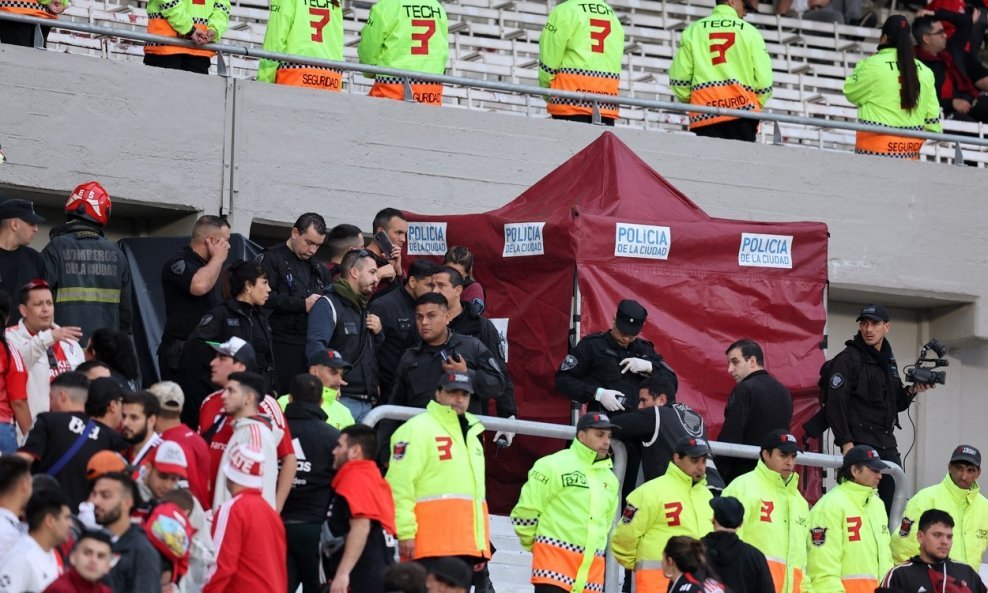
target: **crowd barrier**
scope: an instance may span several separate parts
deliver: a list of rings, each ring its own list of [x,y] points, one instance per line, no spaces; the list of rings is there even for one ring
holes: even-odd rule
[[[486,416],[477,416],[487,431],[504,432],[564,440],[574,440],[576,432],[575,426]],[[905,474],[901,467],[885,460],[888,469],[882,473],[890,474],[895,482],[895,492],[889,522],[890,530],[898,527],[906,503]],[[386,405],[375,408],[361,422],[372,427],[383,420],[407,420],[423,412],[420,408]],[[760,451],[759,447],[711,441],[710,445],[713,455],[754,459],[759,458]],[[799,453],[795,462],[799,465],[826,468],[839,468],[843,462],[841,456],[812,453]],[[607,549],[605,593],[620,593],[619,577],[623,569]],[[612,469],[622,484],[627,467],[627,455],[624,445],[618,441],[611,441],[614,457]],[[620,519],[622,509],[618,508],[614,523]]]
[[[600,105],[613,105],[679,113],[699,112],[705,114],[753,119],[760,121],[808,126],[813,128],[888,133],[886,127],[814,117],[808,117],[777,113],[747,111],[621,96],[616,97],[598,94],[547,89],[535,86],[402,70],[354,63],[313,58],[267,51],[236,44],[216,43],[199,46],[188,40],[84,23],[34,18],[0,11],[0,19],[35,25],[35,46],[41,48],[42,40],[40,26],[44,26],[101,36],[108,36],[137,41],[211,50],[217,52],[217,71],[222,77],[229,74],[223,56],[235,55],[290,62],[345,71],[354,71],[400,78],[404,81],[404,96],[406,101],[413,101],[410,81],[414,79],[454,86],[505,92],[530,96],[555,97],[593,104],[593,121],[600,124]],[[954,165],[965,166],[962,146],[988,148],[988,138],[984,138],[911,130],[896,130],[897,135],[954,145]],[[784,144],[780,127],[774,124],[773,143],[779,145]]]

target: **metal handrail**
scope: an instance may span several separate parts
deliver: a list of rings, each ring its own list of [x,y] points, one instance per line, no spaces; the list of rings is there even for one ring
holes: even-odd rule
[[[541,422],[485,416],[477,416],[486,431],[497,431],[573,441],[576,434],[575,426],[553,424]],[[891,462],[885,461],[887,468],[883,473],[891,474],[896,485],[889,520],[889,529],[893,530],[898,526],[906,503],[905,476],[903,468]],[[372,427],[382,420],[407,420],[422,413],[424,409],[402,406],[384,405],[373,409],[363,418],[362,423]],[[749,445],[709,441],[712,455],[753,459],[760,458],[760,448]],[[797,457],[797,464],[811,467],[838,468],[843,464],[842,456],[813,453],[800,453]],[[608,545],[606,553],[605,593],[616,593],[620,591],[619,574],[623,569],[617,562]],[[623,482],[627,467],[627,452],[622,442],[615,440],[611,444],[614,454],[613,469],[620,485]],[[620,507],[614,519],[614,524],[620,519],[621,513]]]
[[[890,134],[890,127],[776,113],[758,112],[600,94],[549,89],[534,86],[428,73],[316,58],[268,51],[235,44],[213,43],[199,46],[189,40],[85,23],[31,17],[0,11],[0,19],[85,33],[174,46],[186,47],[217,52],[217,68],[220,75],[227,75],[226,66],[221,56],[225,54],[296,63],[344,71],[352,71],[403,78],[407,87],[413,79],[458,86],[528,95],[563,98],[592,104],[594,108],[594,119],[599,122],[599,107],[605,104],[686,113],[691,112],[808,126],[820,129],[832,129]],[[894,129],[894,135],[955,144],[958,150],[954,163],[961,164],[962,156],[959,149],[961,145],[988,147],[988,138],[984,138],[913,130]],[[777,134],[776,143],[781,143],[781,137]],[[35,36],[40,39],[40,28]]]

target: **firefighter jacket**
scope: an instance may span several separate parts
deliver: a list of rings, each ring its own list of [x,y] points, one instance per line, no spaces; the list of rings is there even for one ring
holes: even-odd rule
[[[807,559],[808,573],[814,593],[872,593],[881,579],[892,566],[888,520],[883,501],[878,498],[876,489],[849,481],[845,481],[823,496],[810,511],[810,527]]]
[[[51,230],[50,241],[41,253],[43,274],[53,293],[55,304],[55,322],[61,326],[79,326],[84,331],[79,343],[85,344],[96,329],[104,327],[116,328],[130,334],[133,314],[131,273],[125,254],[115,243],[105,238],[100,227],[81,221],[75,220]]]
[[[624,45],[623,27],[611,7],[601,0],[568,0],[553,8],[539,39],[540,58],[538,75],[540,87],[577,92],[587,92],[617,96]],[[547,110],[552,115],[567,116],[592,114],[592,103],[549,97]],[[618,107],[614,105],[599,105],[601,117],[618,118]]]
[[[361,31],[358,53],[360,63],[404,70],[409,70],[434,74],[444,74],[449,51],[447,14],[437,0],[380,0],[371,9],[366,23]],[[369,95],[400,100],[404,98],[403,79],[395,77],[367,74],[376,79]],[[434,105],[442,105],[442,84],[412,79],[411,83],[414,101]]]
[[[485,497],[485,464],[483,447],[479,437],[484,429],[476,417],[468,413],[460,417],[454,409],[434,401],[429,403],[426,411],[411,419],[395,432],[391,439],[391,459],[386,478],[393,492],[398,540],[415,539],[415,558],[446,556],[490,557],[488,509]]]
[[[665,591],[669,581],[663,574],[662,563],[663,551],[668,540],[674,536],[684,535],[699,539],[712,530],[713,511],[709,504],[712,497],[705,479],[696,482],[671,461],[665,474],[647,482],[629,494],[620,520],[614,530],[611,541],[612,552],[619,563],[629,569],[634,569],[637,591]]]
[[[511,512],[512,523],[523,547],[533,553],[531,583],[540,584],[555,586],[574,593],[603,590],[605,558],[607,539],[620,496],[620,488],[609,458],[597,460],[595,451],[575,439],[569,448],[539,459],[531,469],[517,504]]]
[[[933,72],[919,60],[915,61],[918,73],[920,91],[916,107],[912,110],[901,109],[899,75],[896,48],[883,48],[874,55],[858,63],[844,85],[844,93],[849,102],[858,106],[858,122],[909,130],[941,131],[939,102]],[[898,158],[918,159],[924,140],[894,135],[894,128],[889,135],[866,132],[857,132],[855,152],[861,154],[872,154]]]
[[[231,8],[229,0],[148,0],[147,13],[148,20],[147,33],[170,37],[190,37],[193,27],[204,31],[208,29],[215,31],[214,42],[218,41],[225,33],[228,27]],[[162,55],[187,54],[197,56],[211,57],[214,52],[206,50],[164,45],[147,42],[144,49],[145,54]]]
[[[948,474],[941,483],[924,488],[909,500],[899,529],[892,536],[892,553],[894,562],[904,562],[919,553],[919,546],[916,536],[919,519],[923,512],[935,508],[949,513],[955,523],[953,530],[953,545],[950,554],[951,558],[977,568],[981,566],[981,559],[988,544],[988,500],[980,492],[980,486],[976,483],[971,489],[963,490],[957,487]]]
[[[724,489],[722,496],[733,496],[741,502],[745,509],[744,520],[737,533],[742,540],[756,547],[765,554],[777,593],[808,593],[811,589],[806,574],[806,535],[808,528],[809,506],[798,488],[798,474],[793,473],[788,481],[784,481],[779,473],[768,468],[760,459],[754,470],[738,477]]]
[[[269,18],[263,48],[269,51],[337,61],[342,61],[344,40],[343,17],[340,0],[271,0]],[[261,60],[258,67],[257,81],[340,92],[342,83],[342,72],[338,70],[284,61]]]
[[[771,96],[773,80],[771,61],[762,36],[754,26],[740,18],[735,10],[726,4],[715,6],[711,15],[692,24],[685,30],[669,71],[670,85],[679,101],[691,104],[759,112]],[[734,117],[695,113],[689,113],[690,129],[738,119]]]

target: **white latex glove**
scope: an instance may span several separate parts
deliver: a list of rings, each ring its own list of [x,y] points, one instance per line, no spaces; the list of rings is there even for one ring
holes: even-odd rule
[[[505,443],[502,447],[507,447],[511,445],[515,436],[515,433],[497,431],[494,437],[494,441],[496,444],[501,437],[504,437],[506,445]],[[517,418],[513,415],[508,418],[508,420],[514,420]]]
[[[601,403],[606,410],[611,411],[622,411],[625,409],[619,398],[623,399],[625,397],[623,393],[615,390],[611,390],[602,388],[598,388],[595,394],[595,400]]]
[[[647,374],[652,372],[653,368],[652,363],[644,359],[639,358],[629,357],[620,361],[620,365],[622,366],[622,374],[623,374],[629,371],[638,374]]]

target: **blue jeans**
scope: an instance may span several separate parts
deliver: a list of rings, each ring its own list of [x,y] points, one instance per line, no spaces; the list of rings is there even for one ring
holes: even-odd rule
[[[363,400],[354,398],[341,394],[339,400],[351,413],[356,423],[360,423],[363,419],[372,409],[372,403],[368,400]]]
[[[7,455],[15,453],[18,447],[17,444],[16,428],[14,424],[3,423],[5,424],[0,424],[0,454]]]

